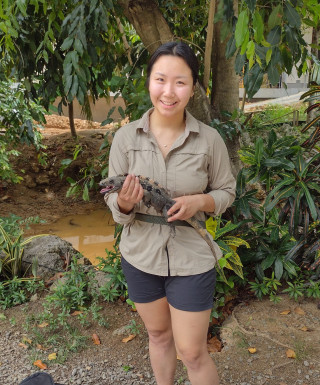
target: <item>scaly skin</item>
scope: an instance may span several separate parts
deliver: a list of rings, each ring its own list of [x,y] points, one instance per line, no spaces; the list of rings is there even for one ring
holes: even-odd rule
[[[168,218],[167,211],[172,207],[175,202],[170,196],[168,192],[156,182],[148,177],[138,176],[141,185],[144,191],[143,202],[148,207],[152,206],[155,210],[163,215],[166,219]],[[108,195],[111,193],[120,191],[122,187],[127,175],[119,175],[104,179],[98,184],[102,187],[101,193]],[[200,222],[193,216],[185,221],[191,225],[201,236],[209,246],[215,258],[217,267],[219,266],[214,247],[210,238],[206,230],[202,227]]]

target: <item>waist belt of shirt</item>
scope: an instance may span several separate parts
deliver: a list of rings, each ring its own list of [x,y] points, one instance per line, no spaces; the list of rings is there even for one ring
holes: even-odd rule
[[[166,217],[161,216],[138,213],[135,213],[135,219],[140,221],[157,224],[164,225],[183,226],[194,227],[187,222],[183,220],[178,220],[171,222],[167,222],[165,218]],[[199,221],[202,227],[206,229],[205,223],[206,222]]]

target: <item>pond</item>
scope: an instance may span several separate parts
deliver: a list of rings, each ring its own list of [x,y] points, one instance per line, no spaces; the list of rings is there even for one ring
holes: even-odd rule
[[[43,224],[33,225],[27,235],[45,234],[56,235],[72,244],[74,248],[80,252],[94,264],[99,262],[97,257],[104,257],[106,254],[105,249],[113,250],[114,238],[114,222],[110,213],[104,209],[93,211],[88,214],[79,214],[65,216],[50,224]]]

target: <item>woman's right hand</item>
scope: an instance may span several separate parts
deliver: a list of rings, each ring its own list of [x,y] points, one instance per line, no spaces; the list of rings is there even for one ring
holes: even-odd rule
[[[124,181],[122,189],[119,191],[117,201],[119,208],[122,213],[127,214],[133,209],[134,205],[142,200],[143,196],[143,189],[139,182],[139,178],[132,174],[129,174]]]

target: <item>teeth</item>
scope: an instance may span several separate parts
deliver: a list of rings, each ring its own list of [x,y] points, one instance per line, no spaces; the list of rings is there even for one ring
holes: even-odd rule
[[[168,106],[174,105],[176,103],[174,102],[170,103],[168,102],[162,101],[162,103]]]

